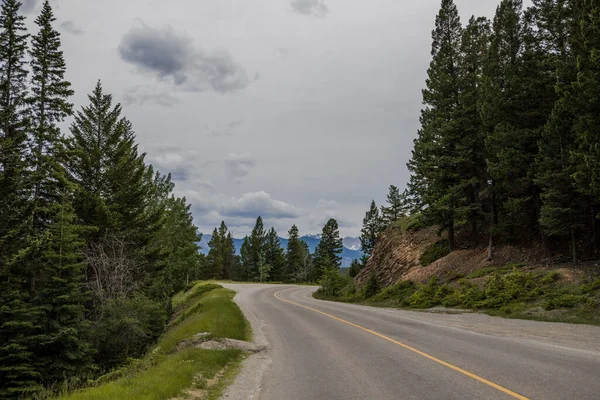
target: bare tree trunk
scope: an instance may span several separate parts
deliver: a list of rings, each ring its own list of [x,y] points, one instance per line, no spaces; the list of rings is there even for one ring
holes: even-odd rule
[[[492,261],[493,259],[493,233],[495,226],[495,213],[494,200],[492,196],[491,203],[491,213],[490,220],[489,235],[488,252],[488,256],[487,261]]]
[[[572,261],[574,265],[578,264],[577,249],[576,239],[575,230],[574,228],[571,228],[571,234],[572,254]]]
[[[592,204],[591,208],[592,216],[592,239],[593,245],[594,257],[598,257],[598,247],[597,226],[597,219],[596,217],[597,213],[595,204]]]

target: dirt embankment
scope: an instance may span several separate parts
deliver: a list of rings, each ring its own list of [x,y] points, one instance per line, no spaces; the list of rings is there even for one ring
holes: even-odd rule
[[[517,264],[524,264],[533,269],[548,269],[559,270],[563,278],[574,283],[581,281],[587,276],[589,270],[597,270],[598,266],[588,266],[582,265],[575,267],[568,264],[562,264],[547,255],[541,246],[521,247],[506,245],[495,247],[493,261],[487,261],[487,248],[465,249],[455,251],[427,266],[421,266],[421,257],[427,248],[445,238],[439,235],[436,227],[422,228],[414,231],[404,230],[399,227],[392,227],[385,231],[381,236],[366,266],[355,279],[358,286],[362,286],[373,273],[382,287],[389,286],[403,280],[425,283],[435,276],[445,281],[460,276],[465,276],[479,269],[489,267],[502,267],[512,263]]]

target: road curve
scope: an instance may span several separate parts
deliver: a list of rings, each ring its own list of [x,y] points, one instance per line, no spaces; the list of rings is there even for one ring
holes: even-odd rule
[[[253,389],[236,384],[225,396],[229,399],[291,400],[378,399],[578,399],[600,399],[600,353],[521,338],[492,336],[429,321],[424,313],[414,319],[408,311],[384,309],[321,301],[311,297],[315,287],[253,284],[225,285],[239,293],[234,298],[252,323],[256,336],[267,345],[267,355],[257,364],[246,366],[239,379],[248,381],[248,376],[254,376]],[[550,328],[556,324],[534,323],[541,329]],[[591,328],[592,334],[600,336],[600,328]]]

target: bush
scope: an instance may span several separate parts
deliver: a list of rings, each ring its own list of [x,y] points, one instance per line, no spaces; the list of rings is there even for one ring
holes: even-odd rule
[[[129,299],[118,299],[108,301],[100,310],[100,314],[95,326],[95,336],[98,362],[107,369],[123,364],[128,358],[139,358],[147,349],[164,331],[167,315],[165,307],[161,304],[151,300],[141,294]]]
[[[343,289],[349,284],[350,278],[343,276],[338,272],[337,268],[326,268],[324,272],[323,277],[320,282],[321,287],[317,291],[316,293],[318,297],[335,299],[341,297]]]
[[[413,294],[415,290],[415,286],[413,282],[409,281],[401,281],[395,285],[388,287],[384,289],[378,294],[372,297],[369,301],[374,302],[383,302],[391,300],[397,300],[401,303],[405,302],[405,300]]]
[[[408,304],[412,307],[417,308],[430,308],[438,304],[436,294],[439,288],[438,279],[437,277],[432,277],[428,284],[420,286],[413,294],[408,300]]]
[[[550,310],[562,307],[568,308],[572,308],[578,305],[578,304],[586,302],[587,298],[588,297],[571,294],[563,294],[553,298],[548,299],[544,307],[546,310]]]
[[[430,265],[434,262],[444,257],[450,253],[447,240],[442,240],[434,244],[427,246],[424,250],[420,257],[420,262],[422,266],[426,266]]]
[[[374,273],[371,273],[367,282],[362,289],[363,296],[361,296],[365,299],[368,299],[374,296],[380,292],[380,286]]]

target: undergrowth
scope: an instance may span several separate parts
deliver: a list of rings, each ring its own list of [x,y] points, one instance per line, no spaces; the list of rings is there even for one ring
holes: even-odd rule
[[[600,278],[582,285],[575,285],[564,282],[557,271],[528,271],[523,264],[510,264],[500,268],[482,268],[465,277],[453,277],[444,282],[433,276],[426,285],[404,281],[373,293],[373,288],[377,286],[370,278],[362,287],[356,288],[351,280],[346,281],[346,286],[337,289],[341,296],[330,296],[326,299],[348,302],[354,302],[373,305],[417,309],[425,309],[436,307],[482,310],[491,314],[508,317],[584,323],[600,324]],[[314,296],[322,298],[323,289]]]
[[[194,348],[180,349],[177,344],[199,333],[208,333],[210,338],[226,338],[249,340],[251,335],[249,326],[242,313],[232,300],[235,293],[216,284],[211,283],[195,282],[185,291],[174,296],[173,305],[176,314],[170,323],[167,331],[160,337],[156,346],[141,359],[132,360],[92,383],[92,387],[65,395],[60,399],[71,400],[122,399],[167,399],[182,395],[184,391],[191,388],[205,390],[209,397],[216,391],[222,390],[218,384],[215,388],[206,388],[206,380],[212,379],[219,372],[225,369],[225,373],[239,363],[242,353],[238,350],[203,350]]]

